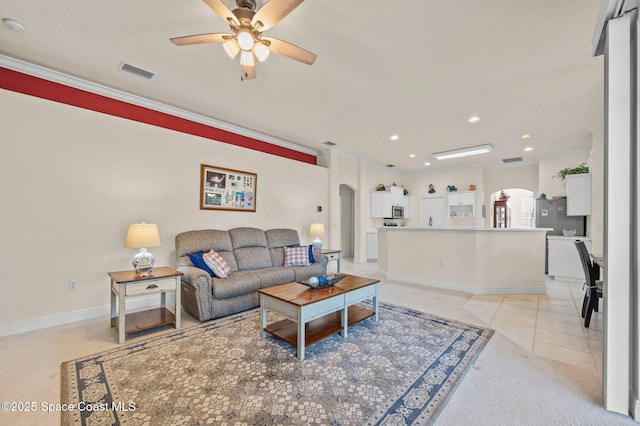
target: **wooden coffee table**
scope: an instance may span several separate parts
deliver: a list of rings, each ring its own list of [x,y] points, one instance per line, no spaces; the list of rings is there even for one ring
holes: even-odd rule
[[[378,321],[378,280],[357,276],[342,274],[346,276],[335,285],[324,289],[313,290],[306,285],[295,282],[276,286],[259,290],[262,321],[262,337],[267,338],[267,332],[297,347],[297,355],[300,360],[305,359],[305,348],[341,331],[343,338],[347,338],[348,327],[372,316]],[[267,315],[268,309],[287,318],[267,326]],[[373,298],[373,310],[353,305],[369,298]]]

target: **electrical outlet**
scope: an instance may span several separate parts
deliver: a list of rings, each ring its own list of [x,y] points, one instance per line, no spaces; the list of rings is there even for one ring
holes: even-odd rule
[[[77,280],[73,280],[73,279],[68,281],[68,289],[69,291],[73,291],[78,290],[78,284]]]

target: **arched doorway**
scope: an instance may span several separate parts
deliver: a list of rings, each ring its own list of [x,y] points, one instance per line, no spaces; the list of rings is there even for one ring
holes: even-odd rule
[[[355,209],[355,193],[353,189],[347,185],[341,184],[339,188],[340,206],[340,239],[341,243],[342,257],[354,257],[355,225],[354,227]]]
[[[520,188],[506,188],[491,194],[490,227],[507,228],[531,228],[535,227],[535,200],[532,191]],[[505,203],[497,203],[501,198],[501,193],[505,193],[508,197]]]

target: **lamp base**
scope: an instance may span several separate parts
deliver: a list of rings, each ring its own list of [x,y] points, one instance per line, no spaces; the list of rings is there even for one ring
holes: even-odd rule
[[[317,237],[312,241],[313,251],[319,251],[322,249],[323,243],[319,238],[320,237]]]
[[[140,248],[140,251],[134,256],[132,260],[132,264],[134,268],[143,278],[148,277],[149,273],[152,269],[155,262],[155,258],[152,254],[148,252],[146,248]]]

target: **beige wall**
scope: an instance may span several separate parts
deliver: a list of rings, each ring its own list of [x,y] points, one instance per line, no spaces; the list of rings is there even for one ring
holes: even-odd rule
[[[583,152],[573,153],[561,156],[546,157],[539,160],[539,194],[544,193],[550,198],[557,195],[565,195],[563,180],[553,177],[558,171],[564,168],[573,168],[584,162],[589,162],[589,150]]]
[[[107,271],[131,269],[130,260],[137,250],[125,248],[123,244],[128,224],[136,222],[158,223],[163,246],[151,250],[158,265],[174,265],[174,236],[181,231],[205,228],[227,229],[238,226],[253,226],[262,228],[289,227],[299,230],[302,243],[309,243],[308,229],[311,222],[328,222],[328,169],[109,116],[7,91],[0,91],[0,114],[3,118],[0,158],[1,186],[0,233],[2,237],[0,264],[3,276],[0,286],[0,325],[103,307],[109,303],[109,282]],[[199,176],[201,163],[254,172],[258,174],[257,213],[199,211]],[[78,291],[68,291],[69,279],[78,280]],[[316,205],[324,206],[323,213],[316,213]]]
[[[516,188],[525,189],[534,192],[534,195],[537,196],[538,184],[538,164],[527,164],[519,166],[511,166],[487,169],[485,187],[486,185],[487,201],[488,201],[492,193],[508,188]]]

